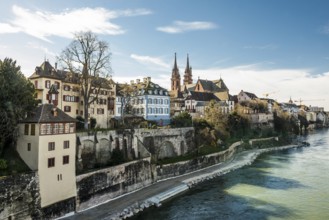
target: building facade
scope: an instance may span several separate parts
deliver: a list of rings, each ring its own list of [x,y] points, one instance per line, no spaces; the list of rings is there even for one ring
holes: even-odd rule
[[[28,79],[34,84],[36,92],[35,98],[42,104],[50,103],[51,102],[67,114],[74,118],[78,116],[84,117],[84,104],[79,81],[79,75],[56,69],[58,68],[56,63],[54,68],[47,60],[40,65],[36,67],[35,72]],[[89,105],[88,112],[89,110],[88,118],[95,118],[98,126],[104,128],[110,127],[109,122],[115,114],[115,105],[116,85],[112,79],[108,78],[109,79],[103,79],[104,82],[99,91],[95,89],[91,94],[91,98],[98,97]],[[51,91],[51,87],[54,89],[57,91]]]
[[[20,156],[31,169],[38,172],[39,180],[41,203],[41,207],[46,207],[52,204],[71,198],[76,197],[75,159],[76,151],[76,120],[66,114],[58,108],[51,104],[44,104],[37,107],[33,113],[19,124],[19,136],[17,144],[17,150]]]
[[[129,113],[124,109],[124,103],[128,104],[131,108],[130,114],[138,117],[142,117],[146,120],[154,121],[161,125],[166,125],[170,123],[170,98],[169,94],[167,90],[152,82],[151,77],[147,77],[142,80],[131,81],[130,85],[126,85],[121,87],[130,87],[131,94],[129,94],[129,97],[125,97],[124,93],[118,91],[116,99],[116,117],[121,118],[123,113]]]

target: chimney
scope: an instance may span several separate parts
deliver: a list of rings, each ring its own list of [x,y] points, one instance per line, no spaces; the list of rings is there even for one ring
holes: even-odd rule
[[[147,77],[145,77],[144,79],[143,77],[143,82],[146,83],[147,83]]]
[[[134,85],[134,80],[132,80],[130,81],[131,85]]]
[[[147,77],[147,81],[150,82],[151,82],[151,77]]]
[[[140,79],[136,79],[136,83],[139,84],[140,83]]]

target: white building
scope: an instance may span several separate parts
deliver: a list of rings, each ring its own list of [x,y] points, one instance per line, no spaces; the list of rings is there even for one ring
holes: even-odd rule
[[[58,202],[71,198],[76,197],[75,159],[76,151],[76,120],[66,114],[58,108],[51,104],[39,105],[32,114],[19,124],[19,136],[17,144],[17,150],[20,156],[31,169],[38,172],[39,180],[41,203],[41,207],[45,207]]]
[[[116,117],[121,119],[121,115],[123,110],[122,108],[123,102],[128,102],[132,109],[130,114],[142,117],[146,120],[155,121],[159,124],[166,125],[170,123],[170,97],[167,90],[152,82],[150,77],[147,77],[142,80],[137,79],[136,82],[132,81],[130,85],[122,85],[118,87],[119,91],[117,92],[116,103]],[[130,87],[130,91],[129,98],[125,98],[125,94],[122,92],[123,87]]]

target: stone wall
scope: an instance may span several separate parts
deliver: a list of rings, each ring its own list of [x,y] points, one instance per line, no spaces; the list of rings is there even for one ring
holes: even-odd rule
[[[82,132],[84,133],[77,133],[77,168],[78,172],[109,165],[111,161],[111,154],[114,149],[120,149],[123,153],[126,160],[131,160],[149,157],[151,154],[157,158],[173,157],[186,154],[195,150],[194,137],[194,128],[178,128],[176,129],[132,129],[107,131],[92,133]]]
[[[38,177],[36,173],[30,173],[28,174],[24,174],[14,175],[6,177],[0,177],[0,219],[35,219],[41,217],[40,204],[40,198],[38,181]]]
[[[160,165],[156,167],[156,173],[155,177],[157,181],[164,179],[173,177],[191,172],[200,169],[216,164],[227,161],[236,153],[241,151],[244,149],[240,146],[243,142],[239,141],[231,145],[227,150],[220,152],[208,155],[203,156],[190,160],[182,162],[174,163],[175,164]]]
[[[151,161],[151,157],[147,158],[100,170],[77,176],[77,210],[82,210],[94,205],[104,202],[108,200],[129,192],[136,190],[151,184],[152,182]]]
[[[75,211],[75,197],[43,208],[41,208],[39,188],[39,179],[37,173],[33,172],[34,173],[19,174],[6,177],[0,177],[0,219],[51,219],[62,216],[68,213]]]

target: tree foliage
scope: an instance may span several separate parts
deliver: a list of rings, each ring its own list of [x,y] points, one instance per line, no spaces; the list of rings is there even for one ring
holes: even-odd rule
[[[0,60],[0,127],[0,156],[2,152],[5,145],[16,140],[15,131],[19,120],[23,119],[26,115],[26,113],[31,111],[35,107],[36,103],[34,96],[34,87],[32,83],[27,80],[20,70],[20,66],[16,66],[16,62],[8,58],[3,59],[5,60]]]
[[[79,78],[81,93],[83,97],[84,111],[84,125],[85,129],[88,129],[88,111],[89,105],[97,99],[100,92],[101,87],[106,83],[106,78],[109,74],[111,70],[110,64],[110,60],[111,54],[109,51],[109,46],[107,42],[99,40],[96,35],[91,32],[81,32],[76,34],[74,39],[67,48],[63,50],[61,54],[58,58],[59,62],[63,65],[64,69],[68,70],[71,73],[76,74]]]
[[[228,117],[227,115],[222,113],[221,108],[219,104],[212,100],[207,107],[205,111],[205,118],[210,125],[217,131],[219,132],[221,138],[224,139],[230,136],[227,130],[228,124]]]
[[[171,122],[171,126],[174,127],[188,127],[192,126],[192,119],[191,115],[187,112],[182,112],[180,113],[176,116],[172,118]]]

